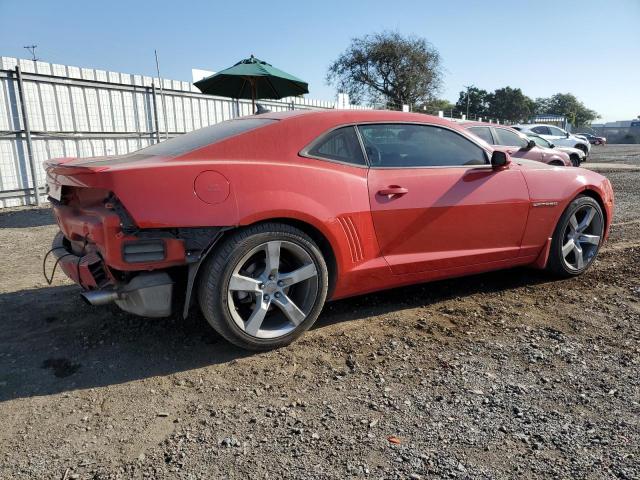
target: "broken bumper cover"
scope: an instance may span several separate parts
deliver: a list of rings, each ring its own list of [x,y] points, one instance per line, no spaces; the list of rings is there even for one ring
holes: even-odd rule
[[[107,303],[114,302],[124,311],[134,314],[147,317],[165,317],[170,315],[172,311],[173,280],[166,272],[142,272],[134,276],[127,282],[115,282],[110,278],[102,260],[98,254],[93,252],[81,256],[74,253],[65,241],[64,236],[60,232],[54,239],[52,247],[57,262],[60,267],[69,278],[86,290],[81,294],[85,301],[93,305],[102,305]]]

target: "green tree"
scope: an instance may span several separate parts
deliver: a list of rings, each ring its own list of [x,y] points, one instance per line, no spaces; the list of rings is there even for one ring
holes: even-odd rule
[[[468,111],[470,116],[474,115],[479,116],[487,116],[487,102],[489,94],[486,90],[471,86],[466,90],[460,91],[458,100],[455,105],[455,109],[458,113],[462,113],[466,114]],[[468,103],[468,109],[467,108],[467,101]]]
[[[512,88],[508,86],[500,89],[496,89],[493,93],[489,94],[487,99],[488,109],[488,116],[499,119],[517,122],[527,120],[530,115],[535,111],[535,102],[524,94],[519,88]]]
[[[598,113],[588,108],[571,93],[558,93],[549,98],[540,98],[536,99],[536,113],[543,114],[551,114],[564,115],[573,126],[582,126],[590,123],[599,117]]]
[[[448,115],[450,111],[456,108],[454,104],[449,101],[445,99],[434,98],[422,104],[418,105],[416,109],[417,111],[435,115],[440,111],[444,112]]]
[[[349,47],[330,65],[327,75],[328,83],[337,85],[338,90],[347,93],[354,102],[382,103],[391,108],[400,109],[404,103],[414,108],[433,100],[441,85],[441,62],[439,52],[424,39],[415,37],[405,37],[396,32],[382,32],[353,39]]]

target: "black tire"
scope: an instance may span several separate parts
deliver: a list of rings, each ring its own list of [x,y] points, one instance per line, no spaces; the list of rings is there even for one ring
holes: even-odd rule
[[[262,223],[235,231],[210,255],[203,267],[199,282],[198,297],[201,310],[210,325],[228,341],[244,349],[259,351],[282,347],[292,342],[312,326],[322,310],[328,292],[328,272],[326,263],[320,250],[311,238],[299,229],[280,223]],[[273,338],[260,338],[249,334],[236,323],[240,315],[238,309],[230,301],[235,301],[233,295],[229,290],[231,278],[241,261],[255,249],[267,244],[269,242],[280,242],[308,255],[316,270],[310,292],[304,294],[310,305],[303,310],[307,317],[296,326],[292,323],[290,328],[295,328],[287,334]],[[276,315],[281,315],[284,322],[288,321],[282,312],[278,312],[274,298],[264,321],[277,321]],[[252,308],[256,309],[258,304],[257,295],[263,295],[264,291],[255,295]],[[281,294],[289,301],[288,294]],[[266,275],[266,264],[262,276]],[[267,288],[262,283],[260,288]],[[230,308],[234,309],[233,315]]]
[[[574,154],[573,153],[570,157],[571,162],[574,167],[579,167],[581,162],[580,163],[580,158],[578,155]]]
[[[578,195],[567,207],[560,218],[553,235],[547,266],[547,270],[558,276],[566,278],[577,276],[585,272],[594,261],[600,249],[605,224],[602,209],[596,200],[588,196]],[[571,264],[576,262],[572,262],[563,256],[563,246],[566,246],[571,238],[571,234],[567,232],[572,229],[570,226],[570,221],[574,215],[578,216],[584,211],[590,211],[589,207],[594,210],[593,225],[593,230],[585,230],[588,235],[577,235],[584,237],[597,235],[599,238],[597,245],[585,244],[579,244],[583,263],[582,267],[577,267]],[[584,245],[589,247],[588,251],[584,253]],[[574,252],[569,255],[576,255]],[[579,218],[577,223],[581,223]]]
[[[578,144],[574,147],[578,149],[579,149],[584,152],[586,156],[588,152],[588,148],[585,145],[581,144]]]

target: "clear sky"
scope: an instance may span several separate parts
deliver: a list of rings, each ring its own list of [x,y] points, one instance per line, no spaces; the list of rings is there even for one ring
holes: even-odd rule
[[[445,69],[442,97],[454,102],[464,85],[472,85],[489,90],[505,86],[520,87],[529,97],[549,96],[558,92],[572,92],[588,106],[600,113],[604,121],[630,119],[640,115],[640,0],[510,0],[458,1],[361,0],[287,1],[272,0],[196,1],[128,1],[0,0],[0,55],[30,58],[23,45],[38,44],[37,54],[43,61],[132,73],[155,75],[154,48],[159,52],[162,77],[191,81],[191,67],[218,71],[252,54],[309,82],[310,98],[333,99],[336,91],[325,83],[326,68],[347,46],[351,38],[386,29],[424,37],[440,51]]]

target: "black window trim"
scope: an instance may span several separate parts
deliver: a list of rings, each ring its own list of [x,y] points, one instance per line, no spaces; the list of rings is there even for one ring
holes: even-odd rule
[[[488,169],[492,168],[490,159],[492,151],[488,150],[481,144],[476,141],[471,134],[462,133],[456,129],[439,123],[410,121],[385,121],[374,120],[370,121],[353,122],[337,125],[325,131],[313,140],[298,153],[299,156],[334,163],[346,165],[357,168],[398,170],[403,169],[431,169],[454,168],[477,169]],[[408,166],[403,167],[391,166],[372,166],[369,160],[360,131],[357,127],[361,125],[388,125],[386,124],[412,125],[431,126],[446,129],[462,137],[478,147],[484,152],[485,158],[485,164],[481,165],[458,165]],[[350,126],[354,127],[362,150],[366,165],[357,164],[328,158],[310,154],[309,151],[320,141],[327,135],[337,129]]]

